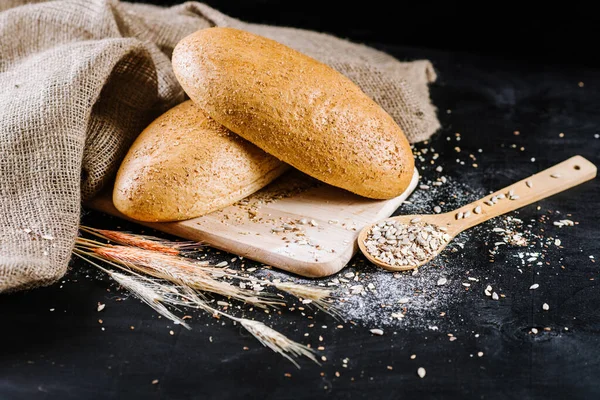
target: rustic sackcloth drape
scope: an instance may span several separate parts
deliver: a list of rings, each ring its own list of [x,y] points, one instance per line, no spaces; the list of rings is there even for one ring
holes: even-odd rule
[[[216,26],[228,26],[246,30],[274,39],[328,64],[350,78],[394,117],[411,142],[424,140],[438,129],[439,123],[429,97],[428,84],[437,78],[429,61],[400,62],[385,53],[324,34],[303,30],[245,23],[227,16],[201,3],[190,2],[169,8],[107,0],[30,1],[2,0],[0,7],[0,292],[27,288],[53,283],[65,273],[77,233],[81,202],[97,193],[112,177],[132,141],[151,120],[183,100],[185,95],[174,76],[170,62],[171,51],[180,39],[196,30]]]

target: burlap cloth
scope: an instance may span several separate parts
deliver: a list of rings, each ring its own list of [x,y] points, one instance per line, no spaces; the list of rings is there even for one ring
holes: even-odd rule
[[[36,1],[1,0],[0,8],[0,293],[53,283],[65,273],[77,233],[82,201],[98,192],[113,175],[133,139],[154,117],[184,100],[184,94],[171,69],[170,56],[175,45],[183,37],[199,29],[215,26],[231,26],[269,37],[327,63],[350,78],[392,115],[412,142],[424,140],[438,129],[439,123],[429,99],[428,84],[436,79],[432,65],[426,60],[402,63],[382,52],[323,34],[302,30],[245,23],[227,16],[201,3],[191,2],[168,8],[106,0]]]

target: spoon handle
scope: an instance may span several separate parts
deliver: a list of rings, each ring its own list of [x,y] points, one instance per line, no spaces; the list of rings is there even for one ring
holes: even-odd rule
[[[596,176],[597,170],[596,166],[581,156],[574,156],[567,160],[498,191],[483,198],[460,208],[455,211],[453,225],[457,232],[467,229],[495,217],[517,209],[545,198],[575,186],[592,179]]]

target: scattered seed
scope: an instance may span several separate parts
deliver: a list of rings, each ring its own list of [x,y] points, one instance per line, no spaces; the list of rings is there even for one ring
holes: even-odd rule
[[[419,367],[417,371],[417,373],[420,378],[424,378],[426,376],[426,372],[425,368],[421,367]]]
[[[471,216],[471,211],[466,211],[463,216],[463,218],[467,218]]]
[[[560,246],[561,244],[561,240],[559,239],[555,239],[554,243],[556,246]]]
[[[159,380],[157,379],[155,379],[151,381],[152,385],[155,385],[159,383]]]
[[[524,183],[526,183],[527,187],[532,188],[532,186],[533,186],[531,181],[528,180]]]
[[[482,357],[484,354],[484,353],[480,351],[480,352],[477,353],[478,357]]]
[[[455,217],[457,221],[458,220],[459,220],[463,218],[463,212],[458,212]]]
[[[98,303],[97,307],[97,311],[100,312],[104,309],[106,305],[102,303]]]
[[[384,334],[383,330],[379,329],[371,329],[370,331],[372,334],[380,336]]]
[[[466,287],[470,287],[472,285],[469,283],[463,282],[462,285]]]
[[[481,206],[476,206],[473,211],[476,214],[480,214],[481,212]]]
[[[492,295],[492,299],[495,300],[499,300],[499,297],[497,293],[495,292],[493,292]]]
[[[558,173],[554,173],[550,175],[552,178],[559,178],[562,176]]]
[[[412,360],[416,359],[416,354],[412,354],[410,357],[411,361]]]
[[[53,236],[49,234],[44,234],[46,235],[42,235],[42,239],[49,240],[53,240],[54,238]]]
[[[217,266],[218,268],[227,266],[228,264],[228,262],[227,261],[223,261],[215,265],[216,268]]]
[[[447,282],[447,278],[443,277],[439,279],[438,278],[437,284],[438,286],[442,286],[446,284]]]
[[[441,207],[437,206],[436,205],[433,209],[435,213],[441,213],[442,209],[441,211]]]
[[[418,187],[422,190],[428,190],[430,187],[431,186],[425,185],[421,185]]]
[[[415,223],[419,222],[421,219],[419,217],[415,218],[411,219],[411,220],[410,222],[414,224]]]
[[[531,285],[529,289],[531,290],[535,290],[535,289],[539,288],[539,284],[536,283],[536,284]]]
[[[441,173],[443,171],[443,167],[442,166],[438,166],[437,168],[436,166],[436,171]]]
[[[547,303],[545,303],[542,305],[542,309],[545,311],[548,311],[550,307],[549,306]]]

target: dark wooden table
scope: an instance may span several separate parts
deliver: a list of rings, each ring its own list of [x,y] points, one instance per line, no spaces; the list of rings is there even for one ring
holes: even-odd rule
[[[159,319],[153,311],[134,299],[116,301],[124,295],[106,277],[76,260],[64,280],[52,286],[27,292],[1,296],[0,399],[227,398],[318,398],[329,394],[336,398],[480,398],[484,399],[567,398],[590,399],[600,397],[600,263],[594,261],[600,257],[600,184],[595,180],[520,210],[515,216],[531,223],[536,231],[561,238],[562,246],[547,246],[543,266],[525,266],[521,276],[506,262],[515,249],[499,250],[494,264],[488,263],[492,223],[482,225],[466,239],[487,238],[488,242],[466,245],[461,254],[467,270],[486,277],[507,296],[493,303],[478,289],[446,305],[444,322],[432,317],[432,323],[448,326],[457,340],[449,341],[448,331],[398,326],[377,337],[365,326],[344,323],[344,329],[335,329],[336,321],[318,312],[311,321],[296,312],[284,312],[266,319],[273,327],[299,341],[319,345],[315,335],[304,339],[310,323],[329,326],[323,330],[326,361],[321,367],[302,360],[302,370],[295,369],[288,361],[264,348],[241,329],[195,312],[191,332]],[[579,153],[600,166],[600,112],[600,69],[507,61],[458,53],[379,45],[400,59],[431,58],[440,76],[431,93],[444,127],[429,144],[441,154],[437,162],[455,182],[483,191],[497,189]],[[136,230],[141,228],[88,210],[82,219],[88,225]],[[551,223],[567,215],[579,225],[561,229]],[[468,160],[467,154],[477,154],[477,168],[467,168],[455,159]],[[422,172],[425,179],[439,175],[428,165]],[[415,372],[418,366],[426,367],[427,376],[421,380]],[[230,260],[233,255],[213,254],[214,260]],[[461,133],[460,156],[456,151],[456,132]],[[107,305],[101,314],[95,309],[98,301]],[[541,286],[534,293],[528,289],[535,282]],[[548,311],[541,309],[544,301],[552,305]]]

